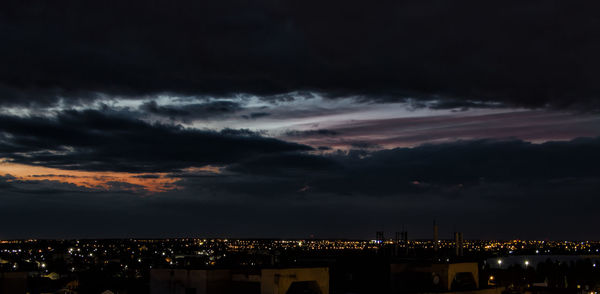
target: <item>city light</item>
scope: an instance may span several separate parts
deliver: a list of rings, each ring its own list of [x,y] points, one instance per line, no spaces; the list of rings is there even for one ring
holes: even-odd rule
[[[56,272],[63,275],[61,264],[65,265],[65,271],[77,276],[86,272],[111,268],[115,275],[135,279],[148,278],[150,269],[171,268],[175,269],[196,264],[212,268],[231,264],[252,267],[266,266],[264,262],[275,262],[289,251],[292,263],[296,262],[297,254],[333,258],[344,251],[350,253],[349,256],[364,254],[388,254],[392,252],[401,256],[419,251],[425,255],[433,253],[431,240],[407,240],[408,254],[404,247],[404,242],[391,239],[384,240],[380,243],[375,243],[370,240],[287,239],[185,239],[99,240],[71,240],[13,241],[0,243],[0,270],[13,271],[26,271],[34,268],[39,274]],[[555,254],[576,256],[581,251],[595,250],[600,247],[600,242],[547,241],[525,240],[465,240],[463,244],[465,251],[464,257],[485,256],[484,261],[495,266],[490,272],[480,269],[480,275],[488,277],[488,285],[495,286],[502,283],[503,279],[493,270],[510,271],[519,264],[528,271],[537,271],[533,260],[524,257],[538,250],[544,253],[551,249]],[[438,244],[436,262],[447,264],[458,262],[454,257],[456,245],[453,239],[441,239]],[[263,260],[257,259],[256,252],[276,257]],[[557,263],[562,261],[556,256],[547,255]],[[596,270],[598,262],[593,261],[589,263]],[[532,284],[536,281],[529,280],[523,285]],[[513,256],[524,256],[513,261]],[[509,251],[513,251],[513,255],[508,257]],[[116,264],[120,265],[118,269],[112,266]],[[32,248],[25,250],[20,248]]]

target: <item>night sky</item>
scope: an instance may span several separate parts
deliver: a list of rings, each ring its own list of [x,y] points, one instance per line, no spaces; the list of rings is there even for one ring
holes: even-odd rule
[[[331,238],[373,238],[376,230],[392,233],[407,226],[410,238],[429,238],[433,219],[440,223],[440,236],[447,239],[454,230],[464,232],[465,239],[600,239],[597,226],[600,203],[600,5],[598,1],[309,1],[305,0],[241,1],[5,1],[0,6],[0,238],[220,237]]]

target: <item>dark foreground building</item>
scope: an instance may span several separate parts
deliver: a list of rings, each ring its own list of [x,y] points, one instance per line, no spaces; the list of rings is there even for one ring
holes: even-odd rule
[[[329,269],[322,267],[312,268],[274,268],[252,269],[199,269],[195,270],[189,269],[152,269],[150,275],[150,294],[216,294],[220,293],[275,294],[281,294],[285,293],[292,294],[329,294]]]
[[[27,272],[0,272],[0,293],[4,294],[5,293],[26,293],[27,279]]]

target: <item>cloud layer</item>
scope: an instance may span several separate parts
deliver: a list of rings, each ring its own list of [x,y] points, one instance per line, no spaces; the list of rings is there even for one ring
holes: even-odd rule
[[[416,235],[427,237],[431,218],[456,225],[471,238],[593,238],[594,208],[600,204],[596,196],[600,186],[600,120],[597,114],[600,109],[600,38],[599,3],[543,0],[510,3],[505,1],[387,1],[372,3],[353,1],[225,1],[130,2],[112,3],[24,1],[4,3],[0,15],[0,150],[0,223],[14,223],[0,237],[90,237],[137,236],[152,237],[201,234],[249,237],[308,236],[369,238],[374,230],[394,230],[406,223]]]
[[[53,181],[20,181],[5,177],[0,182],[2,203],[7,212],[0,216],[1,221],[19,220],[18,229],[2,232],[12,237],[39,236],[180,236],[305,237],[311,234],[321,237],[369,238],[374,230],[394,231],[407,223],[413,237],[428,237],[430,220],[435,217],[443,224],[443,231],[449,235],[452,228],[459,228],[471,238],[591,238],[593,211],[599,204],[596,195],[600,185],[599,155],[600,139],[579,139],[574,141],[533,144],[520,141],[469,141],[371,152],[355,151],[347,154],[313,155],[295,152],[260,156],[233,164],[222,174],[182,177],[178,183],[183,189],[139,197],[127,190],[100,193]],[[49,218],[51,228],[40,229],[32,219]],[[70,217],[57,218],[50,215],[64,215]],[[128,225],[109,226],[122,222]],[[81,220],[74,225],[72,218]]]
[[[600,28],[595,12],[600,8],[596,2],[537,1],[508,3],[504,1],[468,1],[459,3],[439,1],[365,3],[357,1],[285,1],[234,1],[166,3],[168,2],[83,3],[79,1],[8,3],[0,13],[1,36],[4,41],[0,53],[0,102],[7,104],[37,103],[46,104],[63,98],[72,103],[109,96],[136,98],[159,93],[176,93],[182,95],[228,95],[234,93],[251,93],[266,97],[293,91],[316,91],[330,97],[356,95],[375,101],[401,100],[407,98],[452,99],[454,105],[472,105],[474,100],[537,107],[550,104],[556,107],[578,107],[597,110],[600,39],[596,33]]]
[[[57,168],[93,171],[160,172],[176,171],[186,168],[230,164],[242,159],[264,154],[293,151],[308,151],[313,149],[307,146],[259,136],[251,132],[228,130],[220,132],[185,128],[177,125],[147,123],[143,121],[104,113],[99,111],[89,110],[85,111],[63,111],[54,118],[34,117],[0,116],[0,157],[16,163],[31,164]]]

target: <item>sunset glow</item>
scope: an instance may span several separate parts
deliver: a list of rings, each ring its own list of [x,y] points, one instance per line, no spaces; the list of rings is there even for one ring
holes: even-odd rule
[[[86,171],[66,170],[44,167],[12,163],[0,159],[0,175],[7,175],[14,178],[9,181],[45,181],[43,180],[72,184],[77,186],[91,189],[106,190],[122,189],[143,192],[149,192],[153,193],[162,192],[178,188],[176,184],[180,179],[176,177],[171,177],[166,173],[137,173],[115,172],[92,172]],[[204,170],[201,167],[195,169]],[[209,170],[215,170],[213,167]],[[132,186],[123,185],[127,184]]]

